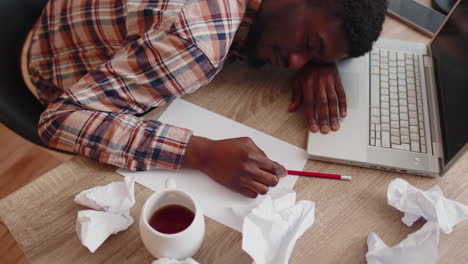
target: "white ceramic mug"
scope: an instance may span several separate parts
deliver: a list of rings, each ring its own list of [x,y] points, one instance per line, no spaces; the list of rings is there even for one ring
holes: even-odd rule
[[[191,195],[176,188],[174,180],[168,180],[166,183],[166,190],[152,194],[145,203],[141,211],[139,224],[141,238],[148,251],[156,258],[160,258],[164,257],[174,259],[183,259],[191,257],[197,252],[201,245],[204,237],[205,229],[205,224],[203,214],[199,205]],[[171,234],[162,233],[152,228],[149,223],[152,216],[157,210],[168,205],[180,205],[191,210],[195,215],[191,224],[185,229],[177,233]]]

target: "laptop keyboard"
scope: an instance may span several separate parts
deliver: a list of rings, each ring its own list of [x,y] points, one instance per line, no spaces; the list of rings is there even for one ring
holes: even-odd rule
[[[425,136],[420,77],[419,60],[421,55],[397,51],[382,50],[374,49],[370,54],[370,126],[370,134],[369,145],[374,146],[416,152],[427,152]]]

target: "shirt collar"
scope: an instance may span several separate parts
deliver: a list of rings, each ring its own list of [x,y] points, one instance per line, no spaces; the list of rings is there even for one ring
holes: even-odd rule
[[[246,44],[248,34],[250,29],[259,10],[263,0],[248,0],[247,7],[243,18],[231,45],[230,51],[230,55],[228,61],[232,62],[236,60],[245,58]]]

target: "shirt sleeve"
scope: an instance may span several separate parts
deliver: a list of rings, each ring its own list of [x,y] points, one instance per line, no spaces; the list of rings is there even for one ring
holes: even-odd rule
[[[39,124],[39,134],[44,143],[52,147],[82,154],[103,163],[107,163],[131,170],[148,170],[156,168],[177,169],[181,167],[186,149],[192,132],[186,129],[162,123],[156,120],[142,120],[138,115],[190,92],[209,82],[216,73],[216,69],[202,51],[189,41],[175,34],[155,31],[144,35],[126,45],[108,61],[96,69],[88,73],[58,99],[49,105],[41,116]]]

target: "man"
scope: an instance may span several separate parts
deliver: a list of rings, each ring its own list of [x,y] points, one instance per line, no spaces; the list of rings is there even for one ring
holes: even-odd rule
[[[153,120],[143,121],[138,116],[175,98],[193,92],[213,79],[228,58],[233,58],[247,56],[250,62],[258,66],[267,63],[294,69],[298,72],[293,85],[293,102],[288,110],[296,110],[304,101],[306,117],[311,130],[325,133],[339,128],[338,115],[346,117],[346,100],[334,62],[340,58],[359,56],[370,50],[381,30],[386,8],[385,0],[239,0],[50,0],[33,30],[28,59],[28,70],[41,102],[48,105],[39,122],[39,134],[46,145],[82,154],[96,160],[132,170],[168,169],[189,168],[200,170],[218,182],[249,197],[265,194],[286,172],[282,165],[270,160],[248,137],[216,141],[192,135],[191,131]]]

